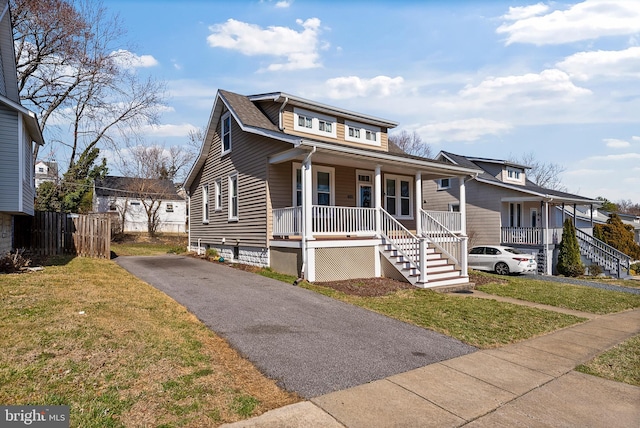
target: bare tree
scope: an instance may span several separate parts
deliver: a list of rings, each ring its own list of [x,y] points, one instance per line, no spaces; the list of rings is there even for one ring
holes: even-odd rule
[[[411,133],[405,130],[404,130],[399,133],[389,135],[389,140],[390,144],[394,144],[401,152],[425,158],[430,158],[433,156],[431,148],[428,144],[423,141],[419,134],[415,130]]]
[[[559,164],[549,162],[547,163],[540,161],[533,152],[528,152],[519,157],[511,156],[511,161],[517,163],[530,167],[527,171],[527,178],[542,187],[553,190],[566,191],[566,186],[563,185],[561,181],[561,174],[567,169]]]
[[[124,139],[135,137],[144,124],[157,123],[159,107],[163,104],[164,85],[151,79],[143,80],[132,70],[131,53],[121,45],[125,32],[117,16],[108,14],[99,1],[90,0],[11,0],[18,76],[21,99],[38,113],[41,126],[49,142],[58,142],[72,148],[67,164],[70,168],[82,153],[100,145],[114,146]],[[51,125],[53,116],[57,123],[68,123],[71,142],[64,136],[65,130]]]

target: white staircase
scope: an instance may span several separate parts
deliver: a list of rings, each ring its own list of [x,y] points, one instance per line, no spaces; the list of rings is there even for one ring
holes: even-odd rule
[[[468,276],[462,274],[461,270],[439,249],[435,245],[427,244],[427,238],[418,238],[382,209],[382,244],[379,249],[381,253],[409,283],[421,288],[429,288],[469,284]],[[421,249],[426,254],[421,258]]]

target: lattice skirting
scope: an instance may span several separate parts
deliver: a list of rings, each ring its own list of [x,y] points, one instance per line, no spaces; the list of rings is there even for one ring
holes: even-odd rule
[[[368,246],[366,247],[351,247],[317,248],[315,251],[315,281],[319,282],[350,279],[365,278],[370,278],[375,276],[375,257],[378,257],[376,246]]]

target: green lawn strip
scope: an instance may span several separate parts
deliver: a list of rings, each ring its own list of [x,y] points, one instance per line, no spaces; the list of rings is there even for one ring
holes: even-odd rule
[[[507,277],[502,279],[506,279],[507,283],[491,283],[477,287],[477,289],[486,293],[569,309],[598,314],[604,314],[613,313],[640,306],[640,295],[576,285],[537,280],[526,277]]]
[[[588,374],[597,376],[614,381],[622,382],[640,387],[640,335],[633,337],[602,354],[585,364],[578,366],[575,370]]]
[[[141,243],[127,243],[123,244],[115,243],[111,243],[111,250],[118,256],[149,256],[166,254],[169,252],[180,252],[178,246],[167,244],[156,244],[139,242]]]
[[[225,341],[215,335],[184,308],[167,296],[132,276],[111,261],[76,258],[36,273],[0,275],[0,390],[0,403],[7,405],[41,404],[46,405],[65,404],[71,407],[71,426],[93,427],[146,426],[212,426],[241,419],[297,401],[295,397],[278,389],[274,381],[266,379],[248,362],[231,349]]]
[[[458,339],[468,344],[482,348],[492,348],[520,341],[584,321],[583,318],[513,304],[498,302],[494,300],[455,297],[420,289],[399,291],[383,297],[359,297],[345,294],[326,287],[303,283],[304,287],[337,299],[372,310],[390,317],[440,332]]]

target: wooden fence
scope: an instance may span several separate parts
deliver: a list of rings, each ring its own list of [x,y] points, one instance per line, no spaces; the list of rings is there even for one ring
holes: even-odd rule
[[[110,258],[111,219],[108,215],[100,214],[91,214],[85,215],[48,212],[40,212],[36,211],[34,217],[16,217],[16,231],[14,244],[15,248],[26,248],[37,255],[53,255],[70,254],[87,257],[102,258]]]

